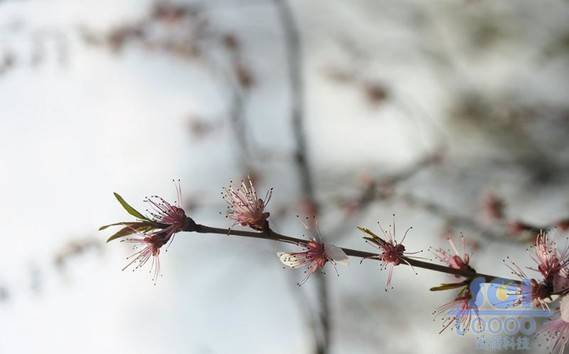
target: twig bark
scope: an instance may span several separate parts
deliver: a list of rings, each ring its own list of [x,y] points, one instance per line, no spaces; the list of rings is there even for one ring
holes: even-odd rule
[[[192,219],[188,218],[187,226],[184,231],[211,234],[217,234],[229,236],[236,236],[263,239],[302,246],[308,244],[308,240],[298,238],[281,234],[269,229],[261,232],[220,228],[212,227],[195,223]],[[463,277],[471,279],[483,277],[486,282],[500,281],[512,284],[521,284],[521,281],[492,275],[453,268],[438,264],[419,260],[407,257],[402,257],[403,262],[400,264]],[[374,260],[378,260],[378,254],[370,252],[346,248],[342,248],[346,255],[358,258]]]

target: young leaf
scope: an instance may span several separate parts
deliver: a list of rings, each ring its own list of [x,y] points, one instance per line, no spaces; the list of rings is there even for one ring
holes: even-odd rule
[[[442,291],[464,287],[466,284],[464,282],[460,282],[458,283],[444,283],[439,286],[430,288],[430,291]]]
[[[113,226],[126,225],[134,225],[140,223],[138,222],[120,222],[116,223],[110,224],[102,226],[97,230],[101,231]]]
[[[357,228],[361,231],[371,236],[370,237],[374,239],[379,237],[369,229],[367,228],[358,226]]]
[[[140,225],[134,226],[127,226],[123,228],[108,238],[106,242],[110,242],[111,241],[134,233],[141,232],[149,231],[149,230],[153,229],[153,226],[149,224],[145,223],[137,223]]]
[[[131,215],[139,219],[144,220],[151,221],[127,203],[119,194],[115,192],[114,195],[124,209]]]

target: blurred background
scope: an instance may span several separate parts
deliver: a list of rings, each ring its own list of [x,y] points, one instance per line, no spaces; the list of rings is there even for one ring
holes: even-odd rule
[[[530,266],[525,250],[539,228],[569,227],[569,2],[541,1],[224,0],[171,2],[134,0],[0,0],[0,181],[3,255],[0,259],[0,353],[248,353],[449,353],[478,351],[475,335],[439,334],[441,324],[431,312],[452,298],[452,293],[432,293],[427,289],[450,279],[434,272],[397,267],[390,292],[384,292],[386,274],[374,263],[352,259],[350,266],[314,276],[300,288],[296,284],[305,274],[283,269],[274,252],[290,248],[270,242],[210,235],[181,234],[161,260],[163,276],[155,287],[148,272],[120,272],[131,249],[119,243],[104,244],[109,233],[96,231],[101,225],[130,219],[112,196],[115,191],[140,210],[144,196],[156,194],[175,201],[174,179],[181,179],[185,207],[196,221],[212,226],[229,227],[220,188],[249,175],[254,177],[260,194],[274,186],[269,209],[274,230],[300,238],[304,230],[296,215],[317,215],[323,239],[338,245],[371,251],[354,226],[362,225],[377,230],[376,221],[390,225],[393,213],[399,230],[414,226],[406,242],[409,250],[447,247],[446,236],[464,234],[477,271],[509,276],[501,261],[505,254]],[[547,352],[532,339],[530,351]]]

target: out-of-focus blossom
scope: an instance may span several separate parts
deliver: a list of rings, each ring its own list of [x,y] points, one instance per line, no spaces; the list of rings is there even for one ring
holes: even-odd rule
[[[552,343],[551,352],[553,354],[562,354],[569,340],[569,296],[564,296],[560,301],[560,312],[559,310],[560,317],[557,319],[549,321],[543,324],[542,328],[540,329],[539,334],[544,334],[548,342]]]
[[[413,252],[407,252],[403,243],[408,233],[413,227],[408,228],[400,242],[396,241],[395,236],[395,223],[393,223],[392,230],[385,230],[380,226],[382,232],[385,238],[380,237],[367,228],[362,227],[358,227],[358,229],[368,235],[363,238],[375,246],[379,248],[380,254],[369,258],[380,260],[382,270],[387,270],[388,273],[385,290],[387,291],[391,284],[394,267],[402,263],[403,262],[411,266],[411,265],[405,258],[423,251]]]
[[[389,97],[389,93],[387,88],[384,83],[374,82],[364,82],[362,84],[364,93],[367,100],[370,104],[376,106],[381,104],[385,102]]]
[[[268,218],[271,213],[264,211],[272,195],[272,188],[267,191],[264,199],[259,198],[251,178],[248,178],[247,181],[242,181],[238,188],[233,188],[231,185],[224,189],[223,196],[228,205],[227,212],[227,216],[241,226],[247,226],[259,231],[265,231],[268,227]]]
[[[489,193],[485,195],[483,202],[483,209],[486,216],[488,220],[493,221],[498,220],[502,220],[504,217],[505,202],[494,193]]]
[[[173,24],[181,20],[188,15],[191,10],[195,11],[197,10],[191,8],[174,4],[160,3],[154,6],[151,17],[159,21],[166,23]]]
[[[566,231],[569,230],[569,218],[568,218],[557,222],[556,226],[562,231]]]
[[[518,220],[516,221],[512,221],[507,224],[508,231],[512,236],[516,236],[531,239],[541,232],[540,228],[530,224]]]
[[[252,88],[255,84],[255,78],[253,74],[249,68],[241,61],[234,62],[234,72],[236,76],[238,82],[243,89],[247,90]]]
[[[306,277],[298,284],[300,285],[304,283],[309,277],[313,273],[322,268],[329,262],[335,266],[337,263],[344,264],[348,262],[348,257],[342,249],[331,244],[318,242],[316,239],[307,242],[305,246],[305,250],[301,252],[290,253],[282,252],[278,252],[277,254],[281,262],[285,265],[293,269],[306,268]]]

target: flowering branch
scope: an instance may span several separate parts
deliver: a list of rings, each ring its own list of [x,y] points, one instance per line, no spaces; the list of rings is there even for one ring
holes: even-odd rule
[[[128,263],[123,270],[131,266],[138,269],[152,259],[151,270],[155,284],[160,272],[159,256],[163,246],[170,244],[177,233],[190,232],[247,237],[291,244],[304,249],[296,252],[277,252],[278,257],[283,264],[294,269],[303,268],[306,275],[299,285],[307,281],[310,275],[324,268],[327,263],[334,265],[345,262],[351,257],[378,261],[381,269],[388,271],[385,291],[390,286],[394,269],[398,265],[405,264],[413,269],[420,268],[452,275],[458,280],[432,287],[431,291],[457,290],[455,297],[449,302],[439,307],[433,314],[444,315],[441,333],[454,324],[458,330],[464,331],[470,328],[474,316],[478,317],[478,307],[476,299],[482,283],[496,283],[507,289],[514,289],[515,301],[510,301],[510,307],[528,303],[547,312],[555,294],[561,296],[561,319],[547,322],[544,329],[561,349],[566,345],[565,339],[569,333],[569,316],[562,315],[569,312],[569,302],[564,300],[569,290],[569,246],[561,250],[556,242],[550,239],[548,234],[542,232],[536,238],[533,248],[535,252],[529,255],[537,266],[529,269],[540,274],[538,279],[528,277],[522,268],[513,262],[506,264],[519,280],[511,279],[477,272],[470,264],[471,257],[466,251],[463,237],[461,252],[453,240],[449,239],[451,250],[437,249],[433,253],[442,264],[431,263],[416,255],[423,251],[411,252],[406,249],[404,242],[411,228],[406,231],[400,240],[396,240],[395,223],[386,231],[381,227],[381,237],[366,227],[358,227],[367,242],[378,249],[378,253],[339,247],[323,242],[318,232],[313,232],[314,237],[309,240],[281,234],[272,230],[269,224],[270,213],[265,210],[273,189],[266,193],[264,200],[259,198],[251,179],[247,182],[242,182],[239,187],[226,189],[224,197],[229,205],[227,216],[237,224],[250,228],[254,231],[213,227],[196,223],[181,207],[181,189],[177,186],[178,201],[172,204],[157,196],[144,199],[150,206],[145,215],[136,210],[119,195],[115,193],[116,198],[124,209],[138,220],[102,226],[101,230],[114,226],[121,226],[120,230],[110,237],[109,241],[121,238],[123,242],[134,244],[136,252],[127,258]]]
[[[181,231],[209,234],[217,234],[229,236],[237,236],[268,240],[303,246],[308,244],[309,240],[284,235],[276,232],[269,228],[264,231],[259,232],[244,230],[236,230],[229,228],[222,228],[212,227],[195,223],[192,218],[187,217],[186,227]],[[469,279],[480,278],[484,278],[485,282],[501,281],[513,284],[521,284],[520,280],[515,280],[502,277],[454,268],[434,263],[419,260],[404,256],[403,255],[401,264],[405,264],[414,267],[463,277]],[[346,248],[341,248],[346,255],[363,259],[377,259],[379,254],[370,252]]]

